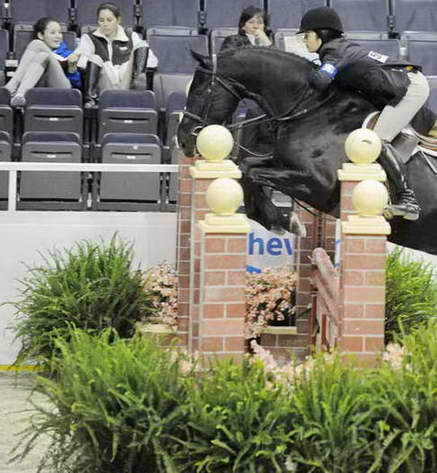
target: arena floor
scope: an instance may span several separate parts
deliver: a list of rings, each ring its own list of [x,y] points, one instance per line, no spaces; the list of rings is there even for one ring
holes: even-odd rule
[[[32,389],[32,375],[0,372],[0,473],[36,473],[39,461],[45,450],[45,443],[43,442],[21,463],[17,463],[7,464],[11,457],[11,450],[17,442],[18,439],[17,434],[30,424],[30,413],[28,410],[32,407],[29,401],[29,397]],[[32,395],[32,400],[41,402],[42,398],[36,395]]]

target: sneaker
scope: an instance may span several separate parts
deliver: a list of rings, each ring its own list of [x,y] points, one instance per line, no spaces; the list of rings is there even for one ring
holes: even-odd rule
[[[19,94],[15,94],[11,99],[10,103],[11,107],[17,108],[20,107],[24,107],[25,105],[26,104],[24,95]]]

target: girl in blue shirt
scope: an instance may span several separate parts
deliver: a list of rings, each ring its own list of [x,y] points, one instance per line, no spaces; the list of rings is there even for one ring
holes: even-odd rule
[[[11,107],[25,107],[25,93],[30,89],[38,85],[41,86],[68,89],[81,86],[81,78],[77,66],[78,55],[69,50],[63,39],[61,25],[57,19],[45,17],[37,21],[34,26],[34,38],[29,44],[23,54],[18,67],[13,77],[5,86],[11,92]]]

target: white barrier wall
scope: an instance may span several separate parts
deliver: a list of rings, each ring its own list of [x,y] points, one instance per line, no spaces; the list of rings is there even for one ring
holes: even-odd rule
[[[108,241],[116,231],[121,238],[134,242],[135,263],[146,269],[165,260],[174,263],[176,248],[176,213],[89,212],[0,212],[0,304],[16,299],[20,285],[16,282],[26,274],[25,263],[30,266],[37,264],[42,260],[38,252],[55,248],[72,247],[75,242],[82,239],[98,240],[102,238]],[[13,307],[6,305],[0,305],[0,365],[9,365],[14,361],[19,348],[18,343],[13,341],[14,335],[10,327],[14,324]]]

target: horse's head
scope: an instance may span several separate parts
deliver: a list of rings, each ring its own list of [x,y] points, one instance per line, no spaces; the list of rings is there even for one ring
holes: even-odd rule
[[[218,73],[216,60],[215,56],[211,59],[196,53],[192,52],[193,57],[197,60],[199,64],[196,69],[189,91],[186,109],[183,120],[181,122],[178,129],[178,141],[187,156],[194,156],[196,138],[198,133],[203,127],[213,123],[218,123],[222,124],[229,121],[238,104],[239,100],[243,98],[243,92],[237,83],[234,84],[224,78]]]
[[[281,116],[300,107],[303,101],[309,99],[304,92],[308,87],[308,74],[313,65],[303,58],[274,49],[246,47],[228,50],[218,56],[217,61],[215,57],[211,59],[192,52],[193,56],[199,64],[195,72],[192,84],[189,91],[186,110],[178,131],[178,142],[188,157],[194,154],[196,137],[201,128],[211,123],[220,124],[229,123],[239,101],[243,98],[248,97],[254,100],[270,115]]]

